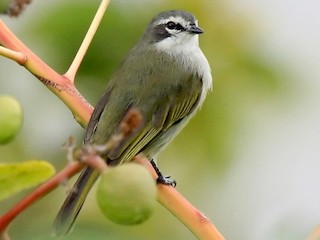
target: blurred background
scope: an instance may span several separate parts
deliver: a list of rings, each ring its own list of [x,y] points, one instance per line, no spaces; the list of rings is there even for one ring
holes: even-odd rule
[[[226,239],[239,240],[287,240],[304,239],[320,222],[320,193],[319,188],[320,148],[319,67],[320,60],[319,3],[315,0],[300,1],[296,0],[270,1],[235,0],[217,1],[208,0],[190,1],[177,0],[139,1],[120,0],[111,2],[103,21],[76,78],[76,86],[93,106],[102,94],[112,72],[127,52],[136,42],[151,18],[160,11],[172,9],[182,9],[190,11],[196,15],[205,34],[200,36],[200,44],[211,65],[215,88],[209,95],[202,109],[170,146],[158,159],[162,171],[178,181],[177,190],[210,218]],[[76,122],[67,108],[32,75],[14,62],[0,57],[0,94],[10,94],[20,101],[24,109],[24,124],[21,132],[12,143],[0,147],[0,162],[20,162],[30,159],[47,159],[59,170],[66,164],[66,154],[62,146],[70,135],[75,136],[80,146],[84,131]],[[68,0],[34,1],[19,18],[1,17],[19,38],[46,62],[60,73],[64,73],[70,64],[81,42],[100,1]],[[134,239],[194,239],[193,234],[159,204],[150,220],[138,226],[126,227],[114,224],[103,217],[96,204],[93,190],[80,215],[74,232],[64,239]],[[50,239],[52,222],[65,196],[65,189],[61,187],[24,212],[10,227],[11,239]],[[1,214],[28,192],[24,192],[0,203]]]

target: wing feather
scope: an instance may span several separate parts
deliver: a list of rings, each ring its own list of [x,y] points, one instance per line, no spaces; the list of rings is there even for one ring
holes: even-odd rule
[[[171,89],[170,97],[157,98],[159,102],[155,102],[156,108],[152,105],[145,104],[150,107],[144,109],[143,116],[153,116],[151,117],[145,117],[145,119],[142,127],[131,136],[120,143],[118,147],[114,149],[108,154],[108,158],[112,160],[112,163],[116,164],[131,160],[136,155],[144,149],[158,141],[162,136],[166,134],[168,129],[169,129],[174,125],[179,123],[183,119],[192,114],[199,102],[201,95],[201,87],[202,81],[198,78],[190,77],[194,87],[187,86],[183,89],[179,88],[179,92],[177,89]],[[157,145],[162,145],[165,143],[157,143]]]

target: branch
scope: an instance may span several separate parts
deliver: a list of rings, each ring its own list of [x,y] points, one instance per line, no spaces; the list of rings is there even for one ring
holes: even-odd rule
[[[34,75],[59,98],[68,106],[77,122],[82,126],[85,127],[90,117],[92,112],[92,108],[88,102],[83,98],[72,82],[65,77],[59,74],[44,62],[35,54],[20,41],[9,29],[0,18],[0,43],[3,47],[0,50],[0,54],[16,61],[21,64]]]
[[[159,184],[157,185],[158,191],[158,201],[174,215],[190,230],[201,240],[223,240],[224,238],[214,225],[210,221],[209,219],[194,207],[180,194],[172,187],[167,185]],[[86,157],[85,163],[77,161],[70,164],[48,181],[41,185],[30,194],[19,202],[0,218],[0,232],[5,233],[8,226],[14,219],[28,207],[56,188],[61,185],[61,183],[69,179],[80,171],[86,164],[90,164],[92,166],[99,166],[101,159],[90,152]],[[139,155],[133,160],[145,166],[156,180],[158,177],[149,160],[141,155]],[[107,168],[107,165],[103,166]]]
[[[198,239],[205,240],[224,240],[224,238],[218,230],[205,215],[195,208],[193,205],[171,186],[162,184],[157,184],[158,192],[158,201],[185,225]],[[156,180],[158,176],[148,159],[139,154],[135,157],[134,161],[138,162],[146,167]]]
[[[77,122],[84,128],[88,122],[92,112],[92,108],[88,102],[84,99],[73,84],[75,75],[97,29],[109,3],[109,0],[102,0],[100,6],[84,40],[74,60],[66,74],[64,76],[59,74],[44,62],[15,36],[0,18],[0,46],[0,55],[4,56],[17,62],[33,74],[59,98],[68,106]]]

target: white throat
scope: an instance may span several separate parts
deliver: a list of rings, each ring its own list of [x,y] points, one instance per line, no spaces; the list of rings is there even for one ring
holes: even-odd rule
[[[199,48],[198,35],[192,35],[186,32],[182,32],[175,35],[173,35],[164,39],[159,42],[155,43],[155,47],[156,47],[158,51],[163,51],[168,53],[169,54],[178,54],[179,52],[183,52],[187,50],[194,50],[197,48]]]
[[[206,58],[201,50],[199,46],[198,35],[195,35],[187,33],[181,33],[174,36],[168,37],[159,42],[155,43],[154,45],[157,51],[166,53],[180,62],[185,69],[196,73],[200,76],[202,76],[203,86],[200,102],[199,106],[202,104],[205,98],[206,94],[212,87],[212,81],[211,70],[208,62]]]

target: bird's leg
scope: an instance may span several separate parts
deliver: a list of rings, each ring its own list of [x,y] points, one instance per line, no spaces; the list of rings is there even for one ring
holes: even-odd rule
[[[154,160],[152,159],[150,162],[156,172],[158,176],[157,180],[157,184],[172,185],[170,186],[175,187],[176,185],[176,181],[171,179],[170,180],[170,176],[164,176],[159,169],[156,164]]]

